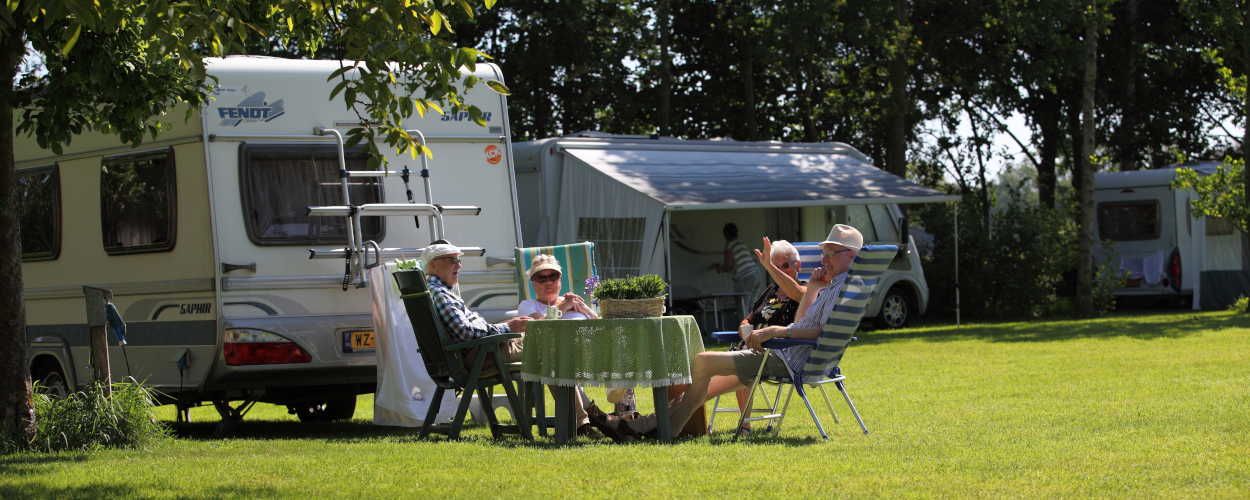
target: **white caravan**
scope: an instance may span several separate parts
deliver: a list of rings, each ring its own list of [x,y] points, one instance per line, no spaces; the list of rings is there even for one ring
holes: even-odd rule
[[[478,126],[464,113],[413,117],[407,125],[422,134],[434,157],[427,161],[380,146],[390,160],[390,175],[365,172],[366,157],[351,149],[342,150],[339,137],[360,120],[340,102],[328,100],[334,83],[326,81],[339,62],[250,57],[211,60],[208,72],[219,79],[211,104],[187,124],[181,111],[160,119],[173,127],[157,140],[133,149],[110,135],[89,134],[78,137],[60,156],[38,147],[33,139],[20,137],[16,150],[19,181],[26,187],[23,208],[23,267],[31,367],[34,378],[63,391],[83,387],[91,376],[83,284],[108,289],[128,328],[124,351],[110,336],[112,378],[131,375],[169,396],[161,401],[187,407],[209,401],[236,422],[251,401],[283,404],[305,420],[351,417],[357,395],[374,391],[376,375],[371,298],[362,285],[361,268],[385,258],[414,257],[440,233],[454,244],[477,249],[466,254],[460,283],[466,301],[493,321],[517,304],[512,254],[520,242],[505,97],[479,85],[465,99],[482,110],[489,127]],[[480,63],[475,76],[503,80],[497,66]],[[415,201],[411,204],[401,172],[407,168]]]
[[[1250,295],[1250,257],[1246,236],[1221,217],[1193,217],[1190,201],[1196,198],[1194,191],[1172,191],[1171,186],[1179,167],[1191,168],[1205,176],[1215,171],[1218,162],[1192,162],[1151,170],[1095,174],[1096,234],[1098,242],[1109,240],[1114,242],[1114,254],[1100,250],[1096,255],[1100,262],[1125,270],[1128,275],[1126,285],[1115,292],[1122,296],[1139,296],[1192,295],[1194,309],[1217,309],[1225,307],[1241,295]]]
[[[847,223],[861,230],[867,243],[901,244],[901,251],[889,269],[864,318],[875,318],[879,326],[899,327],[926,310],[929,292],[919,257],[898,204],[956,201],[960,199],[910,182],[874,167],[862,153],[843,143],[814,144],[720,140],[691,140],[583,132],[569,136],[514,143],[521,222],[526,246],[556,245],[582,241],[596,242],[596,266],[602,276],[615,277],[640,274],[666,275],[677,311],[692,312],[705,306],[716,310],[718,326],[709,316],[705,328],[734,328],[720,320],[720,309],[734,305],[733,286],[727,274],[718,274],[709,266],[723,260],[723,225],[732,222],[739,228],[739,238],[750,247],[761,248],[763,236],[795,242],[822,242],[834,224]]]

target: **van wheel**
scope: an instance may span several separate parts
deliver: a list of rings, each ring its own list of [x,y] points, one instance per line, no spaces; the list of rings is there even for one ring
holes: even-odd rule
[[[295,413],[301,422],[309,423],[348,420],[354,416],[357,398],[353,395],[328,400],[322,403],[309,405],[305,404],[294,406]]]
[[[894,329],[906,327],[916,310],[915,302],[909,290],[902,286],[896,286],[891,288],[884,298],[880,311],[873,321],[877,328],[886,329]]]
[[[34,382],[40,382],[40,392],[57,399],[63,399],[68,395],[69,391],[67,382],[58,362],[52,359],[47,359],[39,364],[33,375]]]

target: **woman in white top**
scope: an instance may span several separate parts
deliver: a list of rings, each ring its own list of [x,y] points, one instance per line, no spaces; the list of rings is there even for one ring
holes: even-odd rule
[[[537,298],[522,301],[518,307],[518,314],[536,319],[556,319],[546,317],[548,306],[556,306],[561,312],[559,319],[598,319],[597,315],[585,304],[583,298],[573,293],[560,294],[562,269],[552,255],[540,254],[534,257],[528,275],[536,293]]]

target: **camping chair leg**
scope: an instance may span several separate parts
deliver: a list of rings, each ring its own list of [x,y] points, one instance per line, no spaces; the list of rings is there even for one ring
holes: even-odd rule
[[[836,423],[840,423],[839,419],[836,412],[833,407],[830,399],[828,396],[823,384],[816,385],[820,390],[825,400],[835,422]]]
[[[529,427],[528,410],[524,405],[523,399],[518,394],[524,384],[519,378],[515,379],[517,386],[514,391],[513,384],[514,380],[502,361],[500,356],[496,356],[496,363],[501,375],[501,379],[512,411],[513,417],[517,424],[520,435],[527,440],[532,440],[532,435]],[[493,403],[492,410],[490,413],[493,418]]]
[[[713,428],[714,424],[719,407],[719,400],[721,396],[717,396],[714,401],[712,413],[707,429],[707,433],[711,435]]]
[[[476,392],[483,412],[487,419],[487,424],[490,429],[493,438],[498,439],[503,437],[502,433],[498,428],[499,424],[493,404],[493,386],[491,387],[478,387]]]
[[[472,394],[476,391],[480,374],[483,366],[485,357],[488,351],[494,351],[497,349],[489,349],[490,345],[485,345],[478,349],[477,355],[472,368],[469,374],[466,385],[463,387],[461,401],[448,434],[448,439],[458,439],[461,430],[472,398]]]
[[[776,414],[778,405],[781,399],[781,392],[785,384],[778,384],[776,395],[771,403],[768,400],[766,392],[763,393],[766,405],[771,408],[770,414]],[[775,424],[774,420],[770,420],[768,426],[764,432],[767,433],[773,431]]]
[[[792,390],[787,392],[785,402],[780,413],[781,416],[777,419],[775,427],[773,429],[773,434],[775,438],[779,433],[787,411],[790,400],[794,392],[793,388],[793,384],[790,385]]]
[[[796,385],[798,389],[799,394],[807,408],[822,437],[827,440],[828,436],[814,411],[814,409],[810,403],[805,390],[802,389],[802,384]]]
[[[836,384],[844,397],[863,430],[864,434],[870,434],[862,419],[858,413],[856,408],[852,402],[844,386],[843,382],[839,381]]]
[[[442,399],[446,389],[442,387],[437,387],[434,394],[421,429],[419,435],[420,440],[426,438],[433,427],[441,406]]]
[[[765,354],[753,383],[752,383],[747,402],[747,408],[753,408],[754,395],[759,386],[760,381],[768,358],[772,351],[766,349]],[[740,412],[740,418],[736,426],[733,431],[733,442],[736,442],[740,434],[738,431],[745,422],[745,418],[747,418],[747,412]]]

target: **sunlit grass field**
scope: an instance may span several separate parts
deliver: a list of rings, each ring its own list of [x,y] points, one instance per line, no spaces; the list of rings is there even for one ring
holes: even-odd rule
[[[998,323],[929,327],[896,331],[861,331],[843,361],[848,389],[872,433],[864,436],[838,394],[830,394],[842,423],[834,423],[818,394],[813,402],[831,436],[824,442],[796,398],[779,439],[757,434],[745,442],[729,442],[734,414],[720,414],[714,435],[666,444],[650,442],[628,445],[582,440],[557,448],[549,438],[526,442],[516,437],[495,441],[484,427],[469,426],[462,441],[416,440],[416,430],[373,426],[371,395],[362,396],[353,423],[301,424],[281,406],[257,405],[229,440],[210,439],[217,417],[209,406],[192,410],[193,423],[174,426],[178,437],[141,450],[58,454],[21,454],[0,458],[0,498],[241,498],[274,497],[331,498],[523,498],[778,497],[782,498],[887,497],[1136,497],[1247,498],[1250,491],[1250,318],[1225,312],[1122,314],[1096,320]],[[639,391],[640,407],[649,412],[650,398]],[[162,418],[173,421],[173,408],[159,408]],[[603,390],[589,389],[592,399],[604,400]]]

